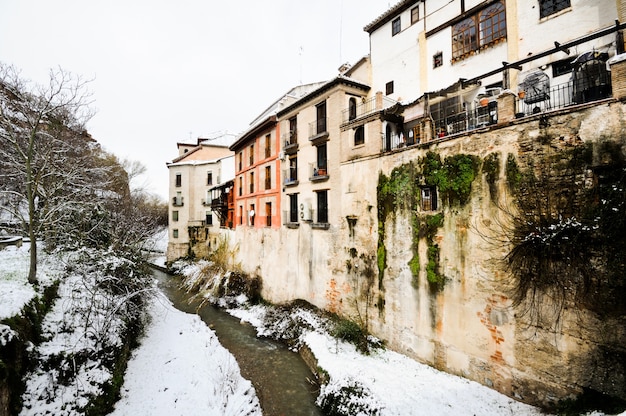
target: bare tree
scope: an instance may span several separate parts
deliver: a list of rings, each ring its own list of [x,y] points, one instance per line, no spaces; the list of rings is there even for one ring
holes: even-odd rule
[[[64,218],[63,211],[71,206],[78,196],[84,197],[86,191],[79,185],[90,182],[85,176],[85,162],[89,160],[92,152],[98,147],[85,130],[85,124],[92,114],[90,109],[91,99],[87,87],[88,82],[59,69],[50,71],[48,86],[41,86],[23,81],[14,67],[0,64],[0,191],[3,201],[0,209],[19,221],[31,242],[28,282],[37,283],[37,240],[47,231],[53,230],[56,223]]]

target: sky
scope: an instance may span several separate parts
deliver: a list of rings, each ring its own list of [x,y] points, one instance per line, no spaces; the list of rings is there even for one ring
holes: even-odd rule
[[[74,0],[0,0],[0,62],[14,66],[21,71],[22,78],[41,84],[48,82],[50,69],[60,68],[90,81],[88,87],[93,95],[95,115],[87,125],[88,131],[108,151],[123,159],[142,162],[148,172],[136,186],[143,186],[165,199],[168,191],[168,174],[166,163],[178,156],[176,142],[195,142],[198,137],[211,138],[227,134],[233,139],[274,101],[298,84],[328,80],[337,75],[339,66],[344,63],[354,63],[369,53],[369,37],[363,28],[395,4],[396,0],[250,0],[228,1],[202,0],[112,0],[97,2]]]

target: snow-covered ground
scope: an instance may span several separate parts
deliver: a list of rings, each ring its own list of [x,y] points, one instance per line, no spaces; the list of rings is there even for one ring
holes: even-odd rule
[[[239,367],[233,356],[221,346],[214,332],[196,315],[187,314],[177,310],[162,295],[152,301],[150,308],[151,322],[145,336],[128,365],[120,400],[116,405],[112,416],[140,416],[227,415],[237,416],[261,414],[259,402],[251,382],[240,377]]]
[[[198,414],[225,415],[257,415],[261,413],[257,396],[250,382],[240,376],[238,365],[230,353],[220,345],[214,333],[197,316],[184,313],[173,308],[160,294],[151,301],[149,311],[151,318],[143,338],[129,363],[119,401],[112,415],[137,415],[168,416]],[[331,382],[321,390],[323,394],[332,394],[347,386],[358,386],[358,391],[364,394],[353,397],[364,402],[366,407],[383,415],[540,415],[539,409],[515,401],[477,383],[443,373],[396,353],[386,350],[376,350],[368,356],[360,354],[353,345],[332,339],[324,330],[324,324],[317,324],[319,317],[301,309],[299,319],[309,322],[309,329],[302,332],[301,342],[306,343],[318,359],[319,366],[328,372]],[[18,312],[37,292],[26,282],[28,263],[28,245],[18,249],[13,247],[0,251],[0,318],[8,317]],[[22,415],[33,415],[35,409],[48,410],[60,415],[77,414],[62,407],[55,396],[38,399],[31,388],[25,401],[31,408],[23,410]],[[233,308],[231,313],[255,325],[260,333],[267,335],[263,320],[267,306]],[[40,267],[40,279],[52,279],[60,268],[52,259],[42,256],[45,265]],[[31,378],[31,386],[37,386],[38,381],[49,388],[48,380],[54,379],[53,374],[40,371]],[[105,373],[98,375],[98,362],[88,362],[92,367],[83,370],[93,378],[110,376]],[[49,326],[54,326],[54,318],[59,316],[67,299],[61,298],[56,301],[59,308],[47,321]],[[66,395],[78,390],[74,384],[71,391],[58,386],[51,390]],[[60,286],[61,294],[73,292]],[[48,344],[47,348],[57,348],[61,344]],[[89,380],[78,379],[79,383],[89,384]],[[53,343],[63,338],[51,338]],[[594,416],[603,415],[595,411]]]

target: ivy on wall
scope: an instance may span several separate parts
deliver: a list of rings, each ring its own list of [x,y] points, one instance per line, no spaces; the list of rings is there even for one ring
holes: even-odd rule
[[[611,141],[594,146],[590,144],[530,160],[524,170],[520,170],[510,154],[507,163],[507,183],[514,186],[517,207],[512,217],[512,229],[508,231],[511,247],[506,259],[510,271],[514,277],[512,292],[514,302],[533,322],[552,325],[559,321],[562,312],[570,301],[602,315],[624,315],[626,311],[626,209],[626,161],[619,146]]]
[[[428,152],[425,156],[397,167],[387,176],[380,172],[377,190],[379,235],[377,252],[379,279],[379,288],[383,289],[383,284],[387,255],[385,225],[389,218],[393,218],[396,212],[407,211],[414,213],[411,223],[412,231],[412,258],[407,262],[413,277],[412,284],[417,289],[420,270],[419,242],[425,238],[427,246],[426,278],[431,289],[436,291],[443,289],[445,278],[440,271],[440,249],[434,238],[437,231],[444,224],[444,212],[422,212],[421,207],[421,190],[423,186],[436,187],[442,207],[463,206],[469,201],[472,183],[478,174],[481,164],[480,157],[464,154],[456,154],[442,159],[437,152]]]

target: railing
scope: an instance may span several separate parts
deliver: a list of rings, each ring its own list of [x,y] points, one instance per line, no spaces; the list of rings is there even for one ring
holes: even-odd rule
[[[520,91],[517,101],[516,110],[516,117],[521,117],[528,116],[540,113],[562,109],[572,105],[587,103],[611,97],[612,93],[612,89],[610,77],[595,77],[593,78],[585,78],[557,85],[551,87],[541,94],[534,94],[530,100],[529,95],[524,91]]]
[[[297,172],[297,168],[293,167],[284,170],[283,174],[284,180],[284,185],[293,185],[297,183],[298,179]]]
[[[179,207],[184,205],[184,200],[182,196],[180,197],[173,197],[173,206],[177,206]]]
[[[313,122],[309,123],[309,138],[315,137],[316,135],[321,134],[327,132],[327,117],[322,117],[324,118],[320,118]]]
[[[388,136],[384,134],[382,136],[381,152],[385,152],[408,147],[419,144],[419,142],[408,138],[402,134],[392,134]]]
[[[310,171],[310,175],[309,175],[312,180],[323,179],[328,178],[328,169],[326,165],[323,166],[311,165]]]
[[[378,105],[377,102],[377,97],[373,97],[359,104],[355,106],[357,107],[350,112],[350,108],[346,109],[342,111],[342,124],[348,123],[349,121],[360,118],[369,114],[391,107],[398,102],[394,100],[384,96],[378,98]]]
[[[299,222],[299,212],[296,210],[282,210],[283,225],[295,224]]]
[[[480,106],[472,110],[467,110],[454,114],[439,118],[433,118],[434,131],[434,135],[437,139],[448,135],[455,134],[484,127],[493,124],[497,123],[497,114],[498,110],[496,100],[491,100],[485,106]]]

